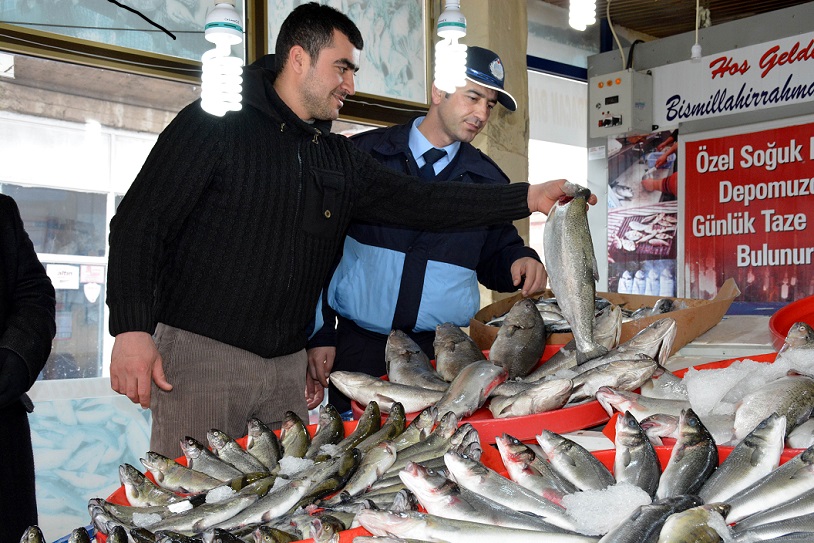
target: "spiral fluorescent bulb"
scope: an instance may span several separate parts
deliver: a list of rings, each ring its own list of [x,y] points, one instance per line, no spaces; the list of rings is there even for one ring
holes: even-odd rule
[[[201,107],[210,114],[222,116],[229,111],[237,111],[241,109],[242,75],[243,59],[231,55],[231,46],[243,42],[241,19],[235,9],[233,0],[216,0],[216,6],[207,14],[205,26],[205,38],[215,44],[215,48],[206,51],[202,56],[202,76]]]
[[[466,36],[466,20],[460,11],[460,0],[447,0],[444,11],[439,18],[436,32],[441,39],[435,46],[435,62],[434,83],[437,88],[449,93],[455,92],[456,88],[465,86],[466,60],[466,45],[457,41]]]
[[[584,31],[590,25],[596,23],[596,4],[595,0],[570,0],[569,13],[569,25],[576,30]]]

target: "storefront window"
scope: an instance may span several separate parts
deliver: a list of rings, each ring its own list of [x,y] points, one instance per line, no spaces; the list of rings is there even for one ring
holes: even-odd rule
[[[8,184],[0,184],[0,191],[14,198],[25,219],[26,229],[38,253],[65,254],[85,256],[105,256],[106,195],[57,189],[24,187]]]

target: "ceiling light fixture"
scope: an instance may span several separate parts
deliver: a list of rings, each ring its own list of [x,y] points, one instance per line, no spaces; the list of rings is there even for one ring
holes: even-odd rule
[[[699,43],[699,36],[698,38],[701,15],[700,6],[700,0],[696,0],[696,14],[695,37],[695,42],[691,49],[691,62],[700,62],[702,55],[702,49]]]
[[[596,22],[596,4],[595,0],[570,0],[569,7],[569,25],[576,30],[583,31],[589,26]]]
[[[444,10],[439,18],[437,26],[437,35],[442,39],[435,46],[435,60],[434,83],[437,88],[449,93],[455,92],[456,88],[465,86],[466,60],[466,54],[467,46],[457,41],[466,36],[466,19],[460,11],[460,0],[446,0]]]
[[[205,25],[205,39],[215,44],[215,48],[207,51],[202,55],[201,107],[210,114],[222,116],[229,111],[239,111],[242,106],[242,59],[231,55],[231,47],[243,42],[243,32],[241,19],[234,6],[234,0],[216,0],[215,5],[206,16]]]

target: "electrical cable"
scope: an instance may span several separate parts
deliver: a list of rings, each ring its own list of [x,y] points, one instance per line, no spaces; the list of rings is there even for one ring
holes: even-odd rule
[[[622,64],[623,69],[626,69],[625,65],[626,61],[624,53],[619,39],[613,27],[612,21],[610,15],[610,10],[611,0],[607,0],[606,9],[606,18],[610,29],[619,50],[621,56]]]
[[[636,45],[640,43],[644,43],[644,40],[636,39],[631,45],[629,49],[627,58],[627,62],[624,69],[628,69],[632,68],[633,53]]]
[[[174,40],[177,38],[172,33],[137,10],[133,8],[123,4],[116,0],[107,0],[111,3],[126,10],[136,14],[150,24],[161,30]]]

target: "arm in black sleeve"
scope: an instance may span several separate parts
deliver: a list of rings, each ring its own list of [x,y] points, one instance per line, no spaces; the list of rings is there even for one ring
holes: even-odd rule
[[[16,204],[8,197],[0,199],[0,235],[2,256],[0,260],[4,280],[2,296],[5,307],[3,327],[0,334],[0,406],[17,399],[30,388],[45,364],[51,351],[52,341],[56,331],[55,318],[55,292],[51,282],[37,256],[32,243],[26,232]]]
[[[468,183],[449,182],[439,183],[422,183],[418,178],[404,175],[382,165],[366,153],[353,147],[353,143],[347,142],[352,149],[353,170],[357,172],[353,218],[357,220],[394,224],[424,230],[439,231],[491,225],[515,220],[529,216],[528,201],[529,183],[514,183],[507,185],[475,185]]]

